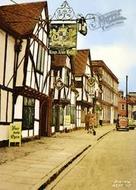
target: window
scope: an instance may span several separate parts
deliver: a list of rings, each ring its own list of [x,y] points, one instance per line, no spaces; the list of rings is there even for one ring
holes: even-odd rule
[[[64,121],[64,109],[61,105],[60,107],[60,125],[63,125]]]
[[[34,113],[35,109],[34,111],[35,106],[35,102],[34,99],[32,99],[24,97],[23,113],[23,129],[33,129],[34,125]]]
[[[69,104],[68,106],[67,104],[66,109],[66,115],[70,115],[70,109],[71,109]]]
[[[56,112],[56,108],[57,107],[53,106],[52,111],[52,126],[55,126],[56,124],[56,116],[57,118],[56,114],[57,110]]]
[[[122,111],[123,110],[125,110],[125,105],[123,103],[121,106]]]
[[[45,50],[39,43],[38,47],[37,58],[36,70],[41,73],[43,73],[44,69],[45,55]]]
[[[85,121],[85,110],[81,110],[81,123],[84,123]]]
[[[69,83],[69,73],[68,69],[64,68],[66,69],[65,72],[65,76],[64,81],[65,85],[67,85],[68,87]]]
[[[71,123],[74,124],[76,123],[76,108],[73,104],[71,107]]]

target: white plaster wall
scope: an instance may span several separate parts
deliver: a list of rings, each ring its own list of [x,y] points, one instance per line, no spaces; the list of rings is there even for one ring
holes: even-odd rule
[[[82,97],[82,89],[80,88],[75,89],[79,92],[79,96],[77,98],[78,101],[81,101]]]
[[[34,123],[34,136],[40,135],[39,134],[39,123],[40,122],[36,121]]]
[[[38,24],[36,24],[35,28],[33,33],[35,34],[36,33],[38,28]]]
[[[71,66],[70,59],[67,55],[66,61],[66,65],[70,70],[71,68]]]
[[[13,37],[9,36],[8,39],[7,53],[6,68],[5,81],[6,87],[8,83],[8,87],[12,88],[13,86],[13,78],[11,81],[9,80],[13,77],[14,60],[14,49],[15,39]],[[10,84],[9,82],[10,81]]]
[[[15,110],[14,117],[16,119],[22,119],[22,113],[23,101],[23,97],[22,96],[18,96],[15,106]]]
[[[29,131],[29,137],[33,137],[33,129],[32,129],[30,130]]]
[[[22,49],[19,55],[19,59],[18,64],[20,64],[20,65],[17,70],[17,73],[16,86],[22,86],[23,85],[24,73],[24,58],[26,46],[26,40],[23,40],[22,45]]]
[[[40,104],[38,100],[36,100],[35,103],[35,119],[38,119],[39,121],[39,110]]]
[[[12,122],[12,117],[13,105],[12,107],[13,103],[13,97],[12,93],[9,93],[8,104],[8,122]]]
[[[38,44],[39,43],[35,42],[35,46],[33,42],[32,46],[34,46],[34,56],[33,54],[34,61],[36,64],[37,56]]]
[[[34,84],[35,80],[34,76],[34,72],[32,72],[32,81],[31,78],[32,64],[30,60],[30,59],[29,57],[27,69],[26,81],[26,85],[30,87],[30,83],[32,83],[32,87],[34,88]]]
[[[9,136],[9,125],[1,125],[0,128],[0,141],[7,140],[8,140]]]
[[[51,133],[55,133],[55,126],[52,126],[51,129]]]
[[[22,138],[28,137],[28,130],[23,130],[22,133]]]
[[[1,71],[0,76],[0,84],[3,84],[3,78],[4,64],[4,59],[5,45],[5,31],[4,33],[1,29],[0,32],[0,73]]]
[[[1,122],[5,122],[6,120],[6,113],[7,99],[7,91],[1,90]]]
[[[76,101],[75,97],[75,93],[73,92],[71,92],[71,100],[70,98],[71,104],[75,105]]]

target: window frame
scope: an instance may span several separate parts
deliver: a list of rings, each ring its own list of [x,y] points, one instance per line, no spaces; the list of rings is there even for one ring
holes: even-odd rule
[[[23,100],[23,117],[22,126],[22,130],[25,130],[34,129],[35,112],[35,100],[32,98],[24,97]],[[27,114],[27,118],[26,116]],[[30,114],[32,115],[29,115]],[[28,120],[29,119],[31,120]]]

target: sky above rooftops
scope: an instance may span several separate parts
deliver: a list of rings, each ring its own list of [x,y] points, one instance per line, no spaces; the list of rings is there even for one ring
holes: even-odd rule
[[[128,74],[128,91],[136,91],[136,29],[135,25],[136,11],[135,12],[136,6],[136,0],[97,0],[93,1],[87,0],[83,1],[79,0],[67,0],[68,3],[73,9],[76,14],[83,14],[85,17],[88,13],[95,14],[100,14],[102,15],[111,11],[122,9],[121,15],[127,18],[122,25],[116,26],[116,25],[108,30],[104,31],[100,28],[96,30],[92,30],[88,29],[88,33],[86,36],[78,35],[78,49],[87,49],[89,48],[91,52],[91,56],[92,60],[103,60],[105,63],[117,77],[119,80],[119,89],[124,90],[125,92],[126,83],[125,79]],[[61,0],[47,0],[48,4],[49,15],[53,15],[54,11],[64,2]],[[4,5],[13,4],[10,0],[3,0],[5,1],[0,0],[0,5]],[[38,0],[14,0],[18,3],[29,2],[35,2]]]

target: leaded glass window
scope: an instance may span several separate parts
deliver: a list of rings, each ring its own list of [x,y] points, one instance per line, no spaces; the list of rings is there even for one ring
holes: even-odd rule
[[[35,109],[34,111],[35,106],[35,102],[34,99],[24,97],[24,101],[23,112],[23,129],[33,129],[34,125],[34,115]]]

